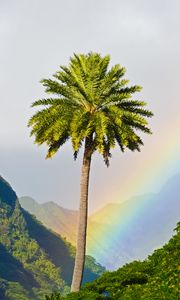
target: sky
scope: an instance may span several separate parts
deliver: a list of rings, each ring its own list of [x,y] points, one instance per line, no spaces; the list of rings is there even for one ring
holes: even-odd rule
[[[143,87],[142,92],[138,94],[136,98],[148,102],[148,108],[154,112],[154,116],[149,122],[154,135],[148,136],[143,135],[144,145],[139,153],[130,152],[122,153],[117,147],[112,153],[112,157],[109,169],[104,165],[103,160],[98,154],[94,154],[91,170],[89,204],[90,213],[97,210],[110,202],[124,201],[133,195],[154,192],[158,192],[166,181],[175,174],[180,173],[179,155],[180,145],[180,92],[179,88],[180,50],[180,0],[154,0],[150,1],[144,0],[97,0],[86,1],[82,0],[72,1],[52,0],[0,0],[0,84],[1,88],[0,111],[0,137],[1,143],[0,166],[0,173],[12,186],[19,196],[29,195],[40,202],[53,201],[67,208],[77,209],[79,205],[79,185],[82,154],[79,155],[78,159],[75,163],[70,143],[66,144],[52,160],[45,160],[46,146],[39,147],[33,144],[33,138],[29,138],[28,120],[35,110],[30,107],[32,102],[45,96],[43,88],[39,81],[43,78],[49,78],[58,70],[59,66],[68,64],[69,58],[74,53],[87,53],[91,51],[98,52],[103,55],[110,54],[111,58],[111,64],[119,63],[127,69],[125,77],[130,80],[130,84],[137,84]]]

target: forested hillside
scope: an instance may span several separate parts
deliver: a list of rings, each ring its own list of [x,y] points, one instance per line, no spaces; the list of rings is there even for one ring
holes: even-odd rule
[[[36,300],[44,299],[44,294],[49,294],[58,289],[62,293],[67,292],[70,286],[74,262],[74,257],[75,249],[68,243],[58,235],[46,228],[29,213],[22,209],[17,198],[16,194],[7,182],[0,176],[0,300],[24,300],[31,299]],[[90,281],[98,277],[104,270],[92,257],[87,257],[84,278],[84,282]]]

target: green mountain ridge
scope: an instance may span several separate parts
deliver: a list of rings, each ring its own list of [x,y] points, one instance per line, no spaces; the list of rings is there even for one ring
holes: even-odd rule
[[[46,228],[33,216],[23,209],[21,207],[17,198],[16,194],[7,182],[0,176],[0,300],[29,300],[27,299],[39,300],[44,299],[44,293],[49,294],[55,290],[59,290],[63,293],[68,291],[70,286],[74,263],[75,248],[71,244],[64,240],[61,236]],[[90,281],[98,277],[104,270],[92,257],[87,256],[84,277],[84,282]]]
[[[91,255],[109,270],[113,270],[128,262],[139,259],[143,259],[155,249],[161,246],[168,241],[172,234],[172,228],[174,228],[179,219],[180,203],[179,199],[180,189],[180,173],[169,179],[157,194],[150,193],[133,197],[121,203],[110,203],[92,215],[89,216],[88,223],[87,246],[87,253]],[[78,215],[77,211],[70,211],[62,207],[55,203],[51,202],[40,204],[36,203],[36,201],[29,197],[23,197],[19,199],[23,207],[35,215],[46,226],[52,229],[74,244],[76,240],[76,228]],[[47,204],[48,209],[45,208]]]
[[[52,201],[43,203],[39,203],[32,198],[27,196],[19,197],[19,201],[22,207],[29,212],[37,217],[38,221],[39,220],[47,227],[58,233],[65,238],[74,245],[76,244],[77,223],[78,221],[78,213],[77,211],[64,208],[53,202]]]

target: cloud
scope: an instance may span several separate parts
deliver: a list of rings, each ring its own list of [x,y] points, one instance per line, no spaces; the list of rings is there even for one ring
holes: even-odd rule
[[[26,124],[33,111],[30,106],[33,101],[44,96],[44,92],[39,80],[43,77],[50,77],[57,69],[60,64],[66,64],[73,52],[81,52],[98,51],[104,54],[110,53],[112,60],[112,64],[119,63],[127,68],[127,77],[131,84],[136,83],[143,86],[143,91],[138,96],[147,101],[150,108],[154,111],[155,115],[151,122],[154,133],[149,142],[145,141],[148,146],[141,154],[142,160],[148,159],[152,149],[159,149],[163,139],[162,134],[170,122],[173,126],[171,130],[177,131],[178,123],[174,124],[173,120],[180,108],[179,95],[179,86],[180,42],[179,38],[180,22],[179,14],[180,8],[180,0],[161,0],[157,1],[131,0],[122,1],[118,0],[93,0],[89,1],[79,0],[75,1],[69,0],[54,0],[50,2],[46,0],[0,0],[0,35],[1,39],[0,54],[0,60],[1,68],[0,72],[1,92],[0,127],[1,150],[0,163],[3,173],[12,178],[20,194],[31,191],[41,199],[50,200],[50,192],[35,185],[35,182],[47,182],[46,172],[54,172],[55,178],[61,177],[61,181],[58,186],[58,180],[54,181],[53,177],[49,178],[49,190],[55,191],[53,194],[54,200],[58,191],[55,184],[62,190],[62,198],[69,197],[69,206],[73,201],[73,194],[68,189],[68,196],[63,186],[67,187],[66,181],[63,175],[64,170],[58,168],[63,158],[63,169],[71,158],[60,155],[59,160],[52,160],[47,166],[53,165],[51,171],[43,167],[45,162],[42,158],[42,151],[33,144],[33,140],[29,138],[29,132]],[[112,179],[111,183],[115,194],[118,189],[119,180],[123,179],[121,174],[128,174],[131,170],[131,164],[120,155],[120,161],[115,154],[115,161],[106,173],[104,170],[104,165],[100,158],[95,159],[93,172],[98,174],[98,186],[92,191],[93,203],[97,200],[101,203],[114,199],[107,199],[108,189],[102,188],[109,175]],[[74,164],[72,160],[66,169],[69,175],[73,169]],[[29,174],[26,182],[24,174],[29,169]],[[38,177],[33,169],[38,168]],[[121,165],[122,171],[118,169],[117,164]],[[36,151],[36,156],[32,156],[33,151]],[[73,170],[71,180],[73,185],[73,174]],[[97,181],[97,176],[92,180]],[[66,149],[70,149],[69,143]]]

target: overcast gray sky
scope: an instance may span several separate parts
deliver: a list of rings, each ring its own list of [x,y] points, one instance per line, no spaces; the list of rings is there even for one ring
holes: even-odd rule
[[[131,153],[121,154],[118,150],[114,151],[110,168],[106,169],[101,158],[94,157],[91,176],[90,203],[90,210],[98,208],[109,202],[121,200],[121,188],[129,180],[129,189],[123,194],[123,198],[133,195],[134,191],[131,186],[137,177],[141,178],[146,172],[146,166],[152,165],[150,172],[156,171],[156,165],[149,163],[166,151],[169,144],[176,149],[176,142],[179,138],[180,118],[179,114],[180,106],[179,96],[180,44],[180,0],[174,0],[123,0],[93,0],[89,1],[81,0],[73,1],[49,0],[0,0],[0,83],[1,87],[0,114],[0,135],[1,147],[0,164],[1,168],[0,172],[12,185],[19,196],[28,195],[41,202],[51,200],[67,207],[77,208],[79,196],[79,178],[81,159],[81,155],[77,162],[73,162],[71,147],[69,143],[52,160],[44,161],[46,147],[37,147],[29,137],[29,130],[26,125],[33,112],[30,106],[33,101],[44,96],[43,88],[39,82],[41,78],[51,77],[55,73],[59,66],[68,63],[69,57],[75,52],[84,52],[95,51],[104,54],[111,54],[112,64],[119,63],[127,69],[126,78],[130,79],[131,84],[135,83],[143,86],[143,90],[138,97],[148,102],[148,108],[154,111],[155,116],[150,122],[154,135],[149,137],[144,137],[145,144],[140,154]],[[158,178],[157,183],[151,183],[149,187],[142,188],[142,192],[156,191],[161,188],[162,184],[172,175],[180,171],[180,166],[171,159],[167,162],[170,170]]]

